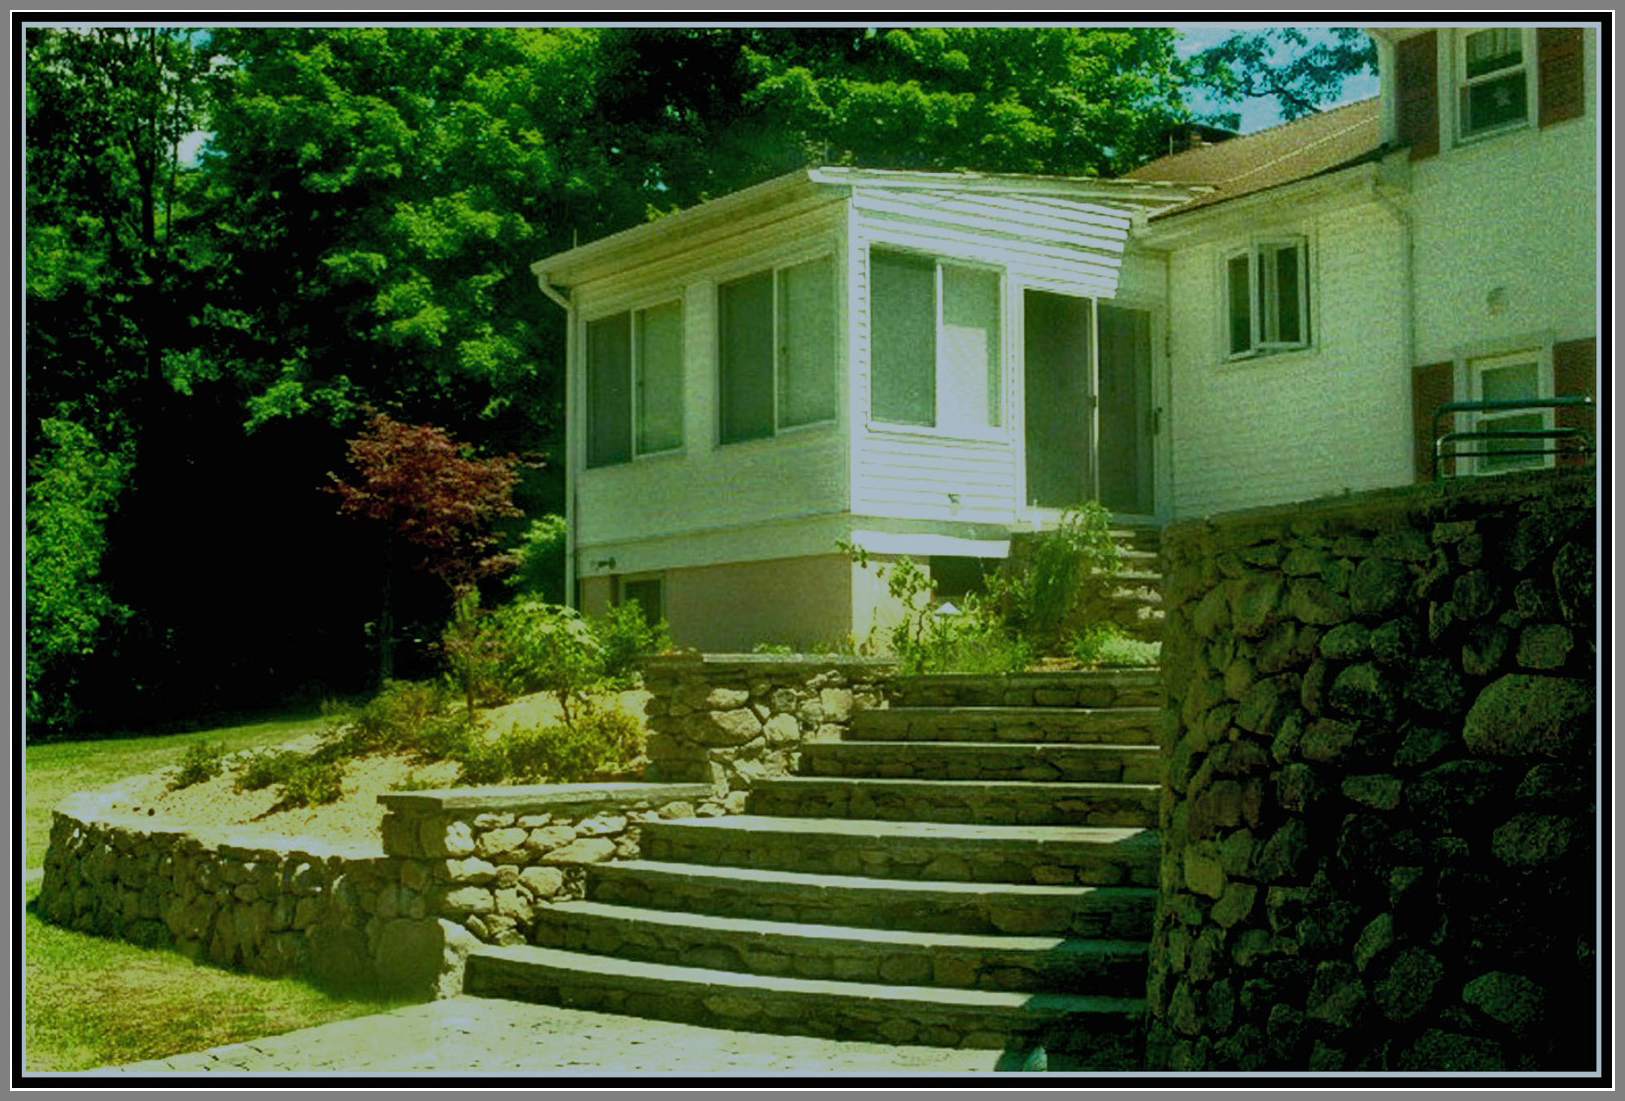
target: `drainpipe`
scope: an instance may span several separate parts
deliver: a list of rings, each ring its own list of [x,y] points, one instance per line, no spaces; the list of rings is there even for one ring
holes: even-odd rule
[[[572,397],[571,370],[574,361],[575,323],[576,312],[571,294],[567,289],[562,291],[550,283],[546,272],[537,271],[538,286],[542,293],[566,312],[567,321],[566,342],[565,431],[566,453],[565,459],[566,530],[564,604],[569,607],[575,607],[577,517],[575,479],[574,435],[571,430],[574,422]]]
[[[1407,374],[1417,366],[1417,349],[1415,313],[1414,251],[1415,247],[1413,218],[1404,201],[1410,196],[1409,163],[1390,160],[1382,164],[1371,183],[1371,198],[1394,219],[1401,235],[1403,296],[1401,304],[1404,368]]]

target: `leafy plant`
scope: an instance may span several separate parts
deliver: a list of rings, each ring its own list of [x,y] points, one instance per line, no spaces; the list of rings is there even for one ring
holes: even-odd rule
[[[599,646],[602,674],[614,687],[630,687],[636,684],[639,676],[637,661],[639,657],[667,649],[671,644],[664,620],[649,624],[637,600],[629,600],[590,620],[590,627]]]
[[[369,701],[352,711],[332,728],[330,742],[323,752],[330,757],[364,755],[368,753],[391,750],[418,750],[424,747],[455,745],[458,731],[467,726],[469,716],[453,713],[450,697],[444,685],[431,682],[390,681]]]
[[[1035,537],[1027,564],[1009,577],[1007,598],[1014,621],[1020,630],[1043,647],[1052,644],[1068,620],[1081,606],[1099,606],[1120,569],[1120,555],[1110,530],[1110,512],[1097,502],[1089,502],[1066,511],[1058,528]]]
[[[178,790],[219,777],[224,772],[226,751],[224,744],[199,741],[189,746],[184,753],[175,775],[168,784],[169,791]]]
[[[559,604],[564,602],[564,563],[567,535],[566,518],[554,513],[531,521],[515,552],[516,566],[505,582],[522,594],[534,597],[548,603]]]
[[[313,756],[305,759],[285,777],[281,785],[280,802],[287,807],[297,807],[329,804],[341,798],[345,766],[341,760],[322,760]]]
[[[1113,667],[1147,667],[1156,665],[1160,660],[1161,644],[1128,637],[1115,623],[1104,622],[1089,625],[1074,634],[1068,647],[1069,655],[1083,665]]]
[[[459,782],[470,784],[494,784],[506,782],[536,783],[543,782],[568,783],[589,780],[597,771],[628,763],[642,751],[643,730],[634,718],[613,709],[591,708],[578,715],[574,724],[523,728],[515,727],[499,737],[477,741],[462,759]]]
[[[306,759],[306,755],[293,750],[261,750],[249,755],[242,763],[234,780],[234,790],[238,793],[261,790],[271,785],[285,782],[291,774],[299,768]]]

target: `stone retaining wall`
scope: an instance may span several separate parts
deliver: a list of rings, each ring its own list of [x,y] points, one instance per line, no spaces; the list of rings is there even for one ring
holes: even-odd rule
[[[174,945],[189,956],[266,975],[304,974],[326,983],[424,996],[448,996],[460,992],[463,958],[474,942],[517,943],[528,937],[537,907],[579,895],[581,864],[636,856],[638,823],[656,817],[692,814],[693,801],[711,794],[709,786],[584,784],[547,787],[395,793],[379,797],[388,806],[382,847],[336,847],[245,830],[184,832],[142,816],[110,809],[118,793],[71,796],[55,812],[39,899],[40,912],[55,924],[148,945]]]
[[[1161,892],[1148,986],[1153,1069],[1580,1070],[1596,1065],[1595,491],[1590,473],[1536,475],[1454,482],[1173,526],[1165,531],[1168,778],[1161,810]]]
[[[649,731],[647,779],[660,782],[710,783],[714,794],[697,808],[701,815],[741,812],[754,782],[794,774],[801,743],[838,740],[847,729],[854,709],[885,707],[888,681],[896,669],[893,662],[866,658],[808,655],[721,655],[694,653],[648,659],[643,666],[645,685],[651,696],[646,708]]]

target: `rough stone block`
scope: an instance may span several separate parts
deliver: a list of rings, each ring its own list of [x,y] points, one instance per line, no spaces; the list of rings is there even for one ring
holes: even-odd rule
[[[1500,1024],[1519,1032],[1537,1026],[1546,1016],[1547,993],[1544,987],[1525,976],[1503,971],[1492,971],[1480,975],[1467,983],[1463,989],[1462,1001]]]
[[[544,862],[550,864],[595,863],[612,859],[615,854],[615,844],[608,838],[582,838],[552,851],[542,858]]]
[[[1523,674],[1508,674],[1491,683],[1478,695],[1467,716],[1463,734],[1469,748],[1476,753],[1489,756],[1564,756],[1593,736],[1594,688],[1590,683],[1575,679]]]
[[[1521,635],[1517,655],[1518,664],[1528,669],[1547,670],[1559,669],[1566,663],[1575,642],[1573,632],[1567,627],[1560,624],[1539,623],[1526,626]]]
[[[1377,617],[1386,616],[1403,605],[1411,589],[1413,578],[1409,569],[1399,562],[1383,558],[1369,558],[1359,564],[1349,584],[1349,607],[1354,616]]]
[[[1402,784],[1400,778],[1390,774],[1362,774],[1347,776],[1340,787],[1344,796],[1355,802],[1381,810],[1392,810],[1400,804]]]
[[[1398,695],[1392,680],[1373,664],[1362,663],[1346,667],[1336,676],[1327,695],[1331,707],[1350,715],[1390,724],[1397,713]]]
[[[1492,854],[1504,864],[1520,869],[1532,869],[1547,865],[1562,858],[1576,842],[1582,839],[1586,831],[1586,824],[1578,818],[1554,814],[1522,813],[1515,816],[1494,831],[1491,846]]]

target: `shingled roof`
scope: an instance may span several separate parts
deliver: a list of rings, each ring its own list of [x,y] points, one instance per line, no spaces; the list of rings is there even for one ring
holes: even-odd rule
[[[1380,149],[1378,99],[1373,97],[1265,130],[1163,157],[1124,175],[1126,179],[1209,186],[1215,189],[1172,209],[1152,215],[1153,220],[1161,220],[1249,194],[1316,176],[1363,160]]]

